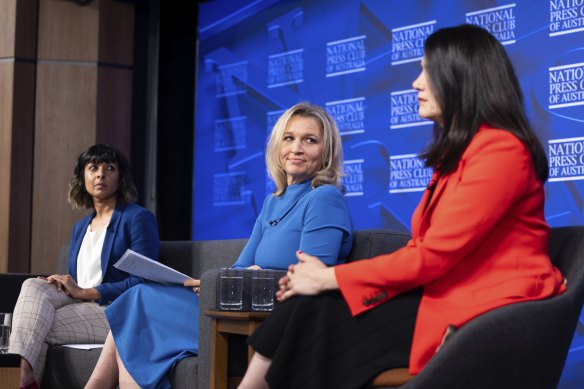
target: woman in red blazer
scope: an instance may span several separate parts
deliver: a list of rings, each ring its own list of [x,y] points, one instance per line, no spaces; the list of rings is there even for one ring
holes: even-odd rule
[[[412,374],[418,374],[439,348],[449,332],[487,311],[516,302],[549,298],[565,291],[564,279],[548,258],[549,229],[544,216],[544,184],[548,174],[546,155],[524,114],[520,88],[509,58],[500,43],[484,29],[469,24],[435,31],[426,41],[421,73],[413,84],[419,95],[419,115],[436,122],[433,141],[422,156],[427,166],[434,168],[434,174],[412,218],[412,238],[405,247],[391,254],[329,268],[307,253],[298,253],[299,261],[280,282],[279,300],[284,301],[252,337],[251,341],[256,353],[240,387],[316,387],[355,388],[365,386],[375,375],[389,368],[408,366]],[[423,290],[420,300],[414,292]]]

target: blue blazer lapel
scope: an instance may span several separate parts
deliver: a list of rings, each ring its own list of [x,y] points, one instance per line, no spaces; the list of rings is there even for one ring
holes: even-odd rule
[[[117,231],[122,218],[123,212],[125,206],[117,203],[107,228],[102,250],[101,259],[102,274],[104,278],[105,276],[109,263]]]

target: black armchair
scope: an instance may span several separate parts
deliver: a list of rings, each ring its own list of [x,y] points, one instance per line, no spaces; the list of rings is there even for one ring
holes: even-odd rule
[[[0,302],[0,312],[13,312],[21,287],[23,281],[29,278],[38,276],[28,273],[0,273],[0,289],[1,293]]]
[[[507,389],[527,388],[532,389],[552,389],[557,387],[584,302],[584,226],[555,228],[551,230],[550,255],[553,263],[568,280],[568,289],[566,293],[546,300],[513,304],[487,313],[471,321],[456,332],[419,375],[400,387],[404,389]]]

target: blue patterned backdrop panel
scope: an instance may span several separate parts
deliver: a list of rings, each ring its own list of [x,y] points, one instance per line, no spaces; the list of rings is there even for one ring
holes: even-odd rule
[[[291,1],[261,0],[253,1],[224,0],[200,3],[195,127],[195,153],[193,185],[193,239],[202,240],[248,237],[265,198],[274,188],[266,173],[264,151],[267,135],[280,114],[297,102],[307,100],[326,107],[336,120],[342,135],[345,159],[344,183],[355,229],[384,228],[408,231],[412,213],[432,174],[417,157],[431,139],[432,123],[418,116],[417,96],[411,85],[419,72],[425,37],[440,28],[465,23],[481,25],[493,33],[506,48],[514,63],[523,89],[527,114],[548,153],[551,177],[546,185],[546,217],[551,226],[581,225],[584,218],[584,0],[519,0],[515,1],[473,0],[302,0]],[[584,387],[584,324],[582,320],[577,330],[560,387],[567,388]]]

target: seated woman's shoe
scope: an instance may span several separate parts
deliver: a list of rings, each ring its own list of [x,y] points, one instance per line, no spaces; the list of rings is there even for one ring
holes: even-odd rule
[[[29,383],[29,384],[24,387],[20,387],[20,389],[39,389],[39,387],[35,380]]]

